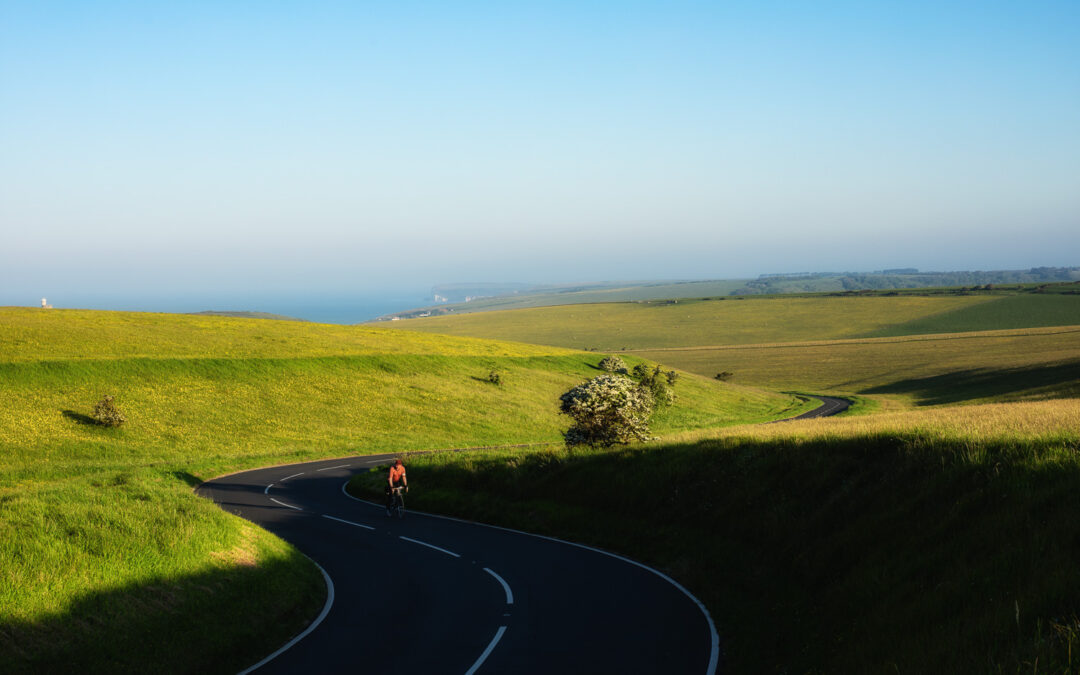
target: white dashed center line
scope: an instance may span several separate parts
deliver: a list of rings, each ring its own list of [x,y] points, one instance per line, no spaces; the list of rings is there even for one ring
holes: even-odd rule
[[[514,604],[513,594],[510,587],[502,577],[489,568],[484,567],[483,571],[494,577],[502,586],[506,595],[506,604],[510,605]]]
[[[400,539],[424,546],[458,558],[462,557],[458,554],[443,548],[421,541],[400,535]]]
[[[500,626],[495,636],[484,651],[473,665],[464,675],[474,675],[493,650],[505,632],[506,630],[506,626]]]
[[[274,498],[270,498],[270,500],[282,506],[299,511],[303,511],[302,507],[295,506],[288,504],[282,502]]]
[[[341,465],[340,465],[329,467],[319,469],[315,470],[318,472],[330,470],[334,469],[347,467],[351,465],[347,464],[343,464]]]
[[[346,520],[329,515],[323,514],[322,517],[328,519],[346,524],[357,527],[370,530],[375,530],[376,528],[366,525]]]

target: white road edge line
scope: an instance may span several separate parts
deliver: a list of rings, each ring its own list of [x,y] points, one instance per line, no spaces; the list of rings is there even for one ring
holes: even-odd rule
[[[500,626],[497,631],[493,639],[478,659],[464,675],[474,675],[479,668],[490,654],[502,637],[506,630],[506,626]]]
[[[264,491],[264,494],[268,495],[268,492],[270,488],[275,484],[273,483],[267,485]]]
[[[342,468],[350,466],[350,464],[344,464],[340,465],[329,467],[318,469],[315,471],[319,472],[340,468]]]
[[[458,554],[443,548],[418,540],[403,536],[399,536],[400,539],[424,546],[458,558],[462,557]]]
[[[276,651],[257,663],[242,671],[237,675],[246,675],[258,669],[289,649],[317,628],[327,615],[333,604],[335,596],[334,584],[325,569],[309,557],[311,561],[319,570],[322,574],[327,588],[327,599],[321,612],[318,616],[305,630]]]
[[[710,613],[703,603],[682,585],[667,575],[642,563],[617,554],[587,545],[546,536],[494,525],[485,524],[452,517],[410,510],[410,515],[424,516],[447,520],[499,530],[551,541],[591,551],[614,558],[648,571],[658,576],[674,586],[694,602],[703,614],[710,630],[711,640],[711,650],[706,675],[715,675],[719,661],[719,636]],[[349,494],[346,489],[348,482],[342,484],[342,492],[349,498],[376,508],[381,508],[377,505]]]
[[[362,524],[339,518],[329,515],[323,513],[322,517],[339,522],[350,525],[370,530],[374,530],[377,528]]]
[[[270,498],[270,500],[282,506],[299,511],[304,511],[301,507],[291,505],[280,501],[274,498]]]
[[[499,575],[489,568],[486,567],[482,570],[494,577],[502,586],[506,595],[506,604],[513,605],[514,603],[512,590],[506,581]]]
[[[290,479],[304,474],[306,472],[299,472],[301,473],[294,474],[285,478],[281,479],[281,482],[283,482]]]

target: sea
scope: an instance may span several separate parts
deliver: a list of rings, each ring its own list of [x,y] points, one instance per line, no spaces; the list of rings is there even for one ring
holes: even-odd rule
[[[435,304],[430,289],[401,289],[384,292],[350,293],[346,292],[278,293],[235,293],[223,294],[207,293],[103,294],[76,292],[54,294],[44,297],[53,308],[67,308],[176,313],[191,313],[205,311],[253,311],[270,313],[319,323],[352,324],[362,323],[397,312]],[[29,306],[40,306],[42,297],[18,298],[5,294],[0,299],[0,305]]]

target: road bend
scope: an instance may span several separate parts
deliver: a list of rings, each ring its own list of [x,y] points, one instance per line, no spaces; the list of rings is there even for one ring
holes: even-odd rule
[[[343,489],[351,474],[388,462],[393,455],[371,455],[260,469],[222,477],[200,485],[197,493],[292,543],[320,566],[332,584],[332,596],[314,628],[253,669],[258,673],[330,672],[487,674],[614,673],[715,673],[719,657],[718,637],[704,606],[674,581],[656,571],[625,558],[575,544],[454,519],[411,512],[401,519],[388,517],[384,508],[348,496]]]
[[[718,635],[705,606],[679,584],[660,572],[622,556],[555,539],[435,515],[410,512],[403,518],[388,517],[384,508],[349,496],[343,488],[353,474],[390,462],[395,456],[388,453],[265,468],[221,477],[200,485],[197,493],[290,542],[319,565],[327,579],[328,597],[322,613],[302,634],[244,672],[273,673],[318,672],[514,674],[587,673],[679,673],[713,675],[719,663]],[[849,407],[847,400],[818,396],[824,405],[794,419],[833,415]]]

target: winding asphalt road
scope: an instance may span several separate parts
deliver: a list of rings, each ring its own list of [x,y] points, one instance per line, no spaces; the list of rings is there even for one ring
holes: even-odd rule
[[[671,579],[636,562],[575,544],[457,520],[410,512],[402,519],[386,517],[384,509],[344,494],[344,485],[353,473],[389,461],[393,455],[373,455],[253,470],[216,479],[199,486],[198,493],[291,542],[323,568],[332,589],[327,607],[312,631],[257,668],[259,673],[331,672],[404,673],[713,673],[718,659],[718,639],[705,608]]]
[[[383,508],[347,495],[343,488],[352,474],[390,461],[396,455],[368,455],[259,469],[217,478],[198,487],[197,493],[292,543],[319,565],[326,579],[329,596],[322,612],[303,634],[244,672],[273,673],[325,672],[489,674],[612,673],[715,673],[720,657],[717,632],[705,607],[672,578],[634,561],[589,547],[530,534],[411,511],[402,519],[387,517]],[[828,399],[822,407],[838,413],[840,399]]]
[[[822,405],[812,410],[792,418],[778,421],[790,421],[813,418],[830,416],[838,414],[849,408],[851,404],[848,400],[834,397],[822,396],[813,396],[810,398],[815,398],[821,401]]]

